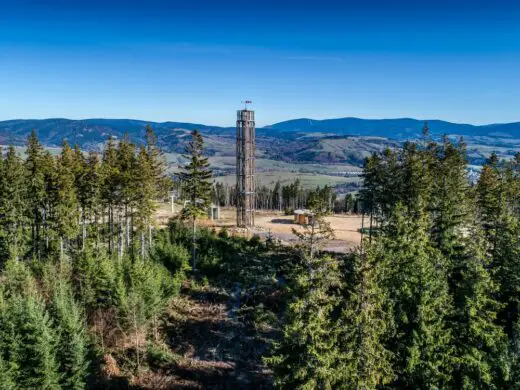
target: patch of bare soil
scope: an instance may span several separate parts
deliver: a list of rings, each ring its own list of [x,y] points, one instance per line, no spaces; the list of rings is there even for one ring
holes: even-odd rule
[[[231,207],[221,209],[221,219],[213,221],[204,219],[199,222],[200,225],[218,230],[224,227],[228,229],[230,234],[236,234],[242,236],[250,236],[257,234],[264,238],[269,235],[280,240],[284,243],[292,246],[298,242],[292,231],[293,228],[298,230],[302,227],[296,224],[295,225],[293,216],[287,216],[280,212],[261,210],[256,212],[255,217],[255,227],[254,231],[247,231],[236,228],[236,209]],[[337,252],[344,252],[359,245],[361,240],[360,230],[362,222],[361,215],[354,215],[336,214],[325,218],[331,225],[335,233],[335,239],[330,241],[326,244],[324,249]],[[164,205],[156,211],[156,223],[160,226],[166,226],[168,218],[174,215],[168,205]],[[177,207],[176,211],[179,211],[181,207]]]
[[[207,291],[202,293],[195,293],[175,299],[172,305],[165,330],[169,347],[178,358],[166,375],[170,381],[166,388],[234,389],[248,388],[261,389],[272,388],[271,379],[264,367],[261,358],[261,353],[265,348],[265,342],[254,337],[254,331],[233,315],[233,297],[221,291]]]

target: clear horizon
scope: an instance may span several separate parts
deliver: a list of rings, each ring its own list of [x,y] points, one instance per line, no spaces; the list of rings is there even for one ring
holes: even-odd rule
[[[76,118],[68,117],[36,117],[32,118],[14,118],[0,119],[0,122],[21,120],[21,121],[61,119],[78,121],[87,120],[131,120],[154,123],[163,123],[170,122],[195,124],[220,127],[235,127],[235,123],[233,123],[222,125],[209,122],[204,122],[170,119],[159,121],[153,120],[146,118],[138,118],[130,117],[126,118],[120,117],[96,117],[86,118],[80,117]],[[449,121],[442,118],[424,118],[402,117],[396,117],[374,118],[351,116],[347,117],[342,115],[342,117],[320,118],[310,118],[306,117],[294,118],[290,118],[277,122],[258,125],[255,127],[264,127],[294,120],[298,120],[305,119],[317,121],[326,120],[345,119],[350,118],[364,120],[394,120],[409,119],[426,122],[439,120],[440,121],[461,125],[483,126],[492,125],[499,125],[515,123],[520,123],[520,119],[515,121],[507,122],[472,123],[466,122]],[[255,111],[255,117],[259,114]],[[232,112],[236,115],[236,110]],[[251,110],[255,110],[253,106]]]
[[[362,3],[351,1],[286,1],[281,4],[268,0],[259,3],[195,1],[189,3],[176,1],[108,1],[20,0],[15,3],[0,1],[0,119],[43,119],[60,117],[72,119],[105,118],[133,118],[158,122],[173,121],[233,127],[235,111],[245,99],[252,99],[259,127],[295,118],[323,119],[349,117],[372,119],[425,118],[479,125],[520,121],[520,77],[520,5],[512,1],[428,1],[423,2],[370,0]]]

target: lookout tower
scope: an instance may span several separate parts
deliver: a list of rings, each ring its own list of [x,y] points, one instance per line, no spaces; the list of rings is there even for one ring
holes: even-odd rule
[[[255,189],[255,172],[256,168],[255,155],[256,150],[255,137],[255,122],[254,111],[248,109],[248,105],[252,101],[245,101],[245,108],[237,111],[236,134],[236,165],[237,199],[237,227],[250,228],[254,226],[254,218],[256,198]]]

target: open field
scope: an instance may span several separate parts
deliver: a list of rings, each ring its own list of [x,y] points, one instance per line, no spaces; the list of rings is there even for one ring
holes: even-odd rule
[[[280,171],[276,172],[256,172],[257,182],[257,187],[264,185],[268,187],[273,187],[278,180],[283,185],[289,184],[299,179],[302,187],[310,189],[319,186],[329,185],[333,187],[339,185],[350,183],[359,183],[361,178],[357,177],[333,176],[321,174],[291,172]],[[227,175],[225,176],[219,176],[214,178],[214,181],[225,183],[232,186],[236,184],[236,175]]]
[[[331,240],[325,245],[325,249],[338,252],[342,252],[346,250],[351,249],[360,244],[361,236],[359,230],[361,227],[361,216],[357,215],[333,215],[325,218],[331,225],[335,233],[335,239]],[[274,237],[280,239],[284,244],[293,245],[297,244],[296,238],[292,232],[293,228],[301,230],[301,227],[293,222],[293,216],[287,216],[279,212],[273,211],[258,211],[255,217],[255,224],[257,229],[256,233],[265,239],[270,233]],[[227,227],[232,234],[242,234],[235,231],[236,217],[236,208],[221,208],[221,219],[217,221],[203,220],[199,223],[203,226],[217,228]],[[174,215],[169,205],[163,204],[157,212],[157,220],[160,225],[165,225],[167,219]],[[176,205],[176,211],[180,210],[180,205]]]

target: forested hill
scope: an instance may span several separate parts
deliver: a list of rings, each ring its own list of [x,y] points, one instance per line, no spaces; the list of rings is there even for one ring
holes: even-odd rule
[[[58,146],[65,137],[69,142],[88,147],[103,143],[110,135],[120,139],[125,133],[137,142],[142,139],[146,125],[150,124],[158,135],[159,143],[167,149],[175,150],[180,140],[189,134],[189,130],[198,129],[204,134],[220,137],[230,137],[234,135],[234,127],[223,127],[201,124],[177,122],[156,122],[127,119],[94,119],[76,120],[57,118],[37,120],[14,120],[0,121],[0,144],[23,144],[32,130],[36,130],[43,144],[50,146]],[[389,138],[395,140],[416,139],[421,137],[424,120],[407,118],[397,119],[380,119],[341,118],[324,120],[298,119],[277,123],[257,130],[258,137],[274,139],[296,139],[337,135],[374,136]],[[508,140],[520,140],[520,122],[503,124],[494,124],[479,126],[453,123],[439,120],[427,120],[432,135],[439,136],[445,134],[479,138],[489,144],[502,144]]]
[[[274,130],[288,132],[302,132],[306,133],[317,132],[329,132],[340,135],[380,136],[399,140],[420,137],[423,124],[427,121],[431,134],[439,136],[444,134],[470,136],[484,136],[502,138],[520,138],[520,122],[501,124],[494,124],[477,126],[468,124],[453,123],[440,120],[421,120],[409,118],[389,119],[365,119],[350,117],[334,119],[317,120],[304,118],[281,122],[267,127]]]
[[[91,147],[103,144],[109,136],[120,139],[125,134],[135,141],[143,141],[146,126],[150,124],[156,133],[162,146],[174,146],[193,129],[198,129],[206,134],[217,133],[231,133],[231,128],[227,129],[214,126],[208,126],[201,124],[174,122],[164,122],[160,123],[147,121],[127,119],[95,119],[75,120],[60,118],[52,119],[26,120],[20,119],[14,120],[0,121],[0,144],[8,144],[23,145],[32,130],[36,131],[42,143],[47,146],[60,146],[64,138],[70,143],[77,144],[82,147]]]

